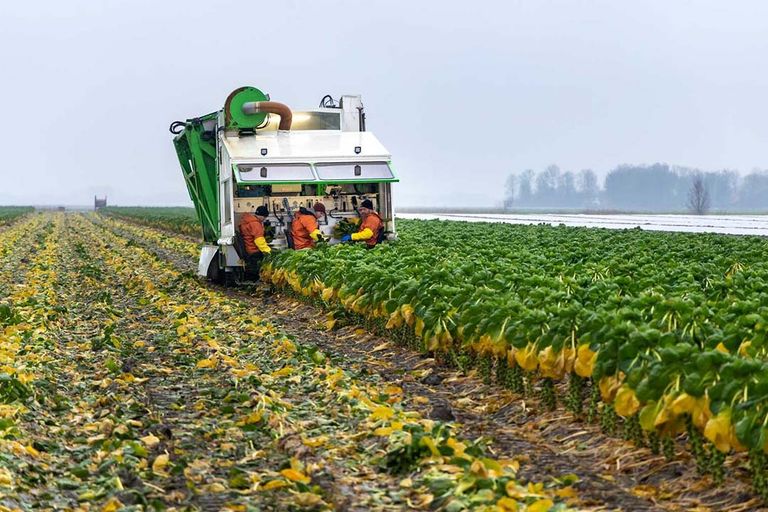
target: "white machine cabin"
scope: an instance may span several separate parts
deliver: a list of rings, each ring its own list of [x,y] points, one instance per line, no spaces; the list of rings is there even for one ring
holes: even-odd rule
[[[211,261],[220,248],[224,257],[226,270],[242,268],[244,264],[233,245],[238,224],[242,213],[253,212],[258,206],[265,205],[270,213],[268,220],[275,232],[270,245],[277,250],[288,248],[286,233],[294,213],[303,207],[311,210],[316,202],[324,203],[327,214],[319,220],[320,230],[335,243],[339,241],[332,238],[334,225],[344,218],[357,217],[357,205],[367,198],[385,222],[386,239],[392,239],[396,236],[391,184],[398,181],[391,168],[391,155],[371,132],[363,131],[362,105],[358,96],[343,96],[341,108],[322,108],[314,111],[294,112],[291,131],[277,131],[277,116],[271,116],[265,126],[252,134],[218,132],[220,235],[218,246],[206,246],[202,251],[198,274],[206,275]]]

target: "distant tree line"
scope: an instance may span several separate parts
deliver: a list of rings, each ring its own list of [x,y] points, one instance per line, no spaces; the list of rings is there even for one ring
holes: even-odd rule
[[[537,207],[646,211],[672,211],[689,210],[695,213],[705,213],[708,209],[723,210],[768,210],[768,171],[754,171],[744,176],[734,171],[728,170],[709,172],[657,163],[652,165],[621,165],[610,171],[602,184],[593,170],[563,171],[554,164],[537,173],[531,170],[510,174],[507,180],[504,204],[506,208]]]

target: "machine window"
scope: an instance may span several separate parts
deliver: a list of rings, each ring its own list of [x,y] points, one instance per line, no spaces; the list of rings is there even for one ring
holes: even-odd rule
[[[315,181],[311,166],[308,164],[244,164],[238,166],[239,175],[238,181],[247,183],[250,182],[272,182],[295,181]]]
[[[320,179],[324,181],[329,181],[371,179],[394,179],[393,173],[386,162],[363,162],[359,163],[320,163],[315,165]]]

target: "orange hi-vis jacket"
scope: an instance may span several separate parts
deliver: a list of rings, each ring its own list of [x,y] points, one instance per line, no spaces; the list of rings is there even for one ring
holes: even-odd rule
[[[310,213],[303,213],[300,211],[295,214],[294,219],[291,224],[291,232],[293,240],[294,249],[299,250],[307,248],[313,248],[321,233],[319,229],[316,217]]]
[[[383,222],[379,215],[375,212],[371,212],[363,219],[358,232],[351,235],[351,239],[354,241],[364,240],[369,247],[374,247],[378,242],[378,237],[380,232],[383,228]]]
[[[246,213],[241,216],[239,226],[239,230],[243,237],[246,251],[249,255],[259,252],[266,254],[271,252],[271,249],[267,243],[265,237],[265,232],[263,224],[257,217],[250,213]]]

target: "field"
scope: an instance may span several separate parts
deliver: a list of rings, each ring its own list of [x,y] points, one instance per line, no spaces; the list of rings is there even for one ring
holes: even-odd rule
[[[0,226],[11,222],[21,216],[34,210],[30,207],[0,207]]]
[[[3,374],[0,381],[2,449],[0,457],[0,504],[9,509],[101,509],[182,507],[203,510],[321,510],[398,510],[442,504],[458,511],[471,505],[492,504],[500,509],[559,510],[574,492],[568,479],[523,484],[517,480],[518,461],[493,455],[482,440],[461,438],[451,424],[430,420],[407,406],[403,388],[369,372],[343,368],[314,345],[293,337],[263,317],[258,301],[234,297],[204,285],[143,249],[136,238],[116,234],[125,230],[169,241],[166,234],[91,215],[49,213],[24,217],[0,235],[0,315]],[[182,247],[182,239],[165,242]]]
[[[264,285],[236,290],[211,287],[193,277],[198,247],[179,220],[183,214],[120,210],[103,215],[49,214],[23,217],[0,232],[0,321],[2,342],[0,504],[10,507],[74,507],[92,502],[114,511],[122,505],[242,510],[336,509],[341,510],[560,510],[564,509],[685,510],[758,510],[768,495],[766,476],[768,378],[766,343],[768,312],[766,238],[416,220],[399,222],[399,240],[372,251],[347,245],[277,255],[263,268]]]
[[[156,227],[192,236],[199,237],[201,234],[201,229],[194,209],[186,207],[108,207],[102,210],[102,213],[118,218],[124,219],[141,224],[149,226]]]

